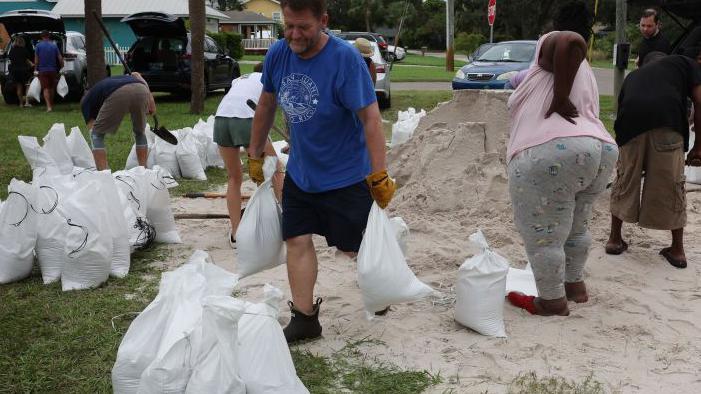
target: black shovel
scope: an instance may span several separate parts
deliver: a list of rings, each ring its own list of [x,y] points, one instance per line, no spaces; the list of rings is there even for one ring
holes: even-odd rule
[[[112,47],[119,60],[128,74],[132,74],[132,71],[124,59],[120,51],[107,30],[101,19],[94,10],[92,13]],[[173,145],[178,145],[178,140],[171,132],[161,125],[161,127],[155,114],[153,116],[155,125],[150,129],[156,136]]]

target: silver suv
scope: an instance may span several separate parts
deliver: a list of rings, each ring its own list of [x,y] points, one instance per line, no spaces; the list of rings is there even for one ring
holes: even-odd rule
[[[73,31],[65,31],[64,22],[58,14],[42,10],[16,10],[0,14],[0,21],[5,27],[11,38],[10,42],[4,53],[0,54],[0,89],[6,104],[17,104],[18,99],[9,74],[9,60],[8,55],[17,37],[23,37],[33,60],[34,47],[40,40],[40,33],[45,30],[50,32],[51,39],[55,41],[64,58],[64,67],[60,70],[65,76],[70,92],[66,98],[77,100],[81,98],[87,85],[87,58],[85,48],[85,38],[83,34]],[[107,74],[110,74],[109,66],[107,66]]]

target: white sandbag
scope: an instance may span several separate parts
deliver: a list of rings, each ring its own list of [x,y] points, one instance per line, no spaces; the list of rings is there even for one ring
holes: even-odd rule
[[[147,211],[146,216],[150,224],[153,225],[156,231],[156,242],[167,243],[182,243],[181,239],[178,233],[177,228],[170,205],[170,196],[168,189],[178,185],[169,173],[163,170],[160,166],[156,165],[152,170],[148,170],[144,169],[148,175],[145,179],[148,181],[145,185]],[[142,167],[136,167],[133,171],[144,168]]]
[[[57,167],[57,164],[49,154],[39,145],[37,137],[31,136],[18,136],[18,140],[23,153],[32,170],[39,168],[44,168]]]
[[[73,169],[73,163],[66,139],[65,127],[63,123],[57,123],[52,125],[46,136],[43,139],[44,143],[43,148],[53,159],[62,174],[69,174]]]
[[[701,167],[685,166],[684,174],[685,174],[686,179],[686,183],[701,184]],[[689,150],[692,148],[695,142],[695,132],[689,132]]]
[[[56,89],[56,93],[58,93],[62,98],[66,96],[68,94],[69,90],[68,84],[67,84],[65,76],[62,73],[57,84]]]
[[[37,103],[41,101],[42,93],[42,89],[41,84],[38,78],[39,77],[34,77],[31,82],[27,91],[27,96],[32,99]]]
[[[433,289],[419,280],[409,267],[402,252],[387,214],[374,202],[368,218],[367,226],[363,237],[358,255],[357,280],[362,293],[364,305],[369,319],[373,316],[374,312],[381,311],[392,304],[416,301],[433,293]]]
[[[416,114],[415,108],[409,107],[407,111],[398,111],[398,120],[392,127],[391,147],[394,147],[405,142],[411,138],[422,117],[426,115],[426,111],[422,110]]]
[[[205,123],[201,118],[193,128],[197,133],[199,139],[206,143],[206,153],[207,163],[206,167],[215,167],[224,168],[224,163],[221,157],[218,146],[213,140],[214,116],[210,116]]]
[[[480,253],[466,260],[460,267],[458,271],[458,280],[456,287],[455,321],[484,335],[499,337],[506,337],[503,319],[503,307],[507,273],[509,269],[509,262],[498,254],[491,250],[482,232],[479,230],[470,236],[470,240],[481,249]]]
[[[81,132],[79,127],[73,127],[67,138],[68,149],[74,166],[84,168],[94,168],[96,167],[92,151],[89,145]]]
[[[147,163],[146,168],[152,168],[155,164],[155,153],[153,149],[154,147],[156,136],[150,129],[150,127],[147,123],[144,133],[146,134],[148,154],[147,159]],[[136,146],[134,143],[131,148],[130,152],[127,158],[125,166],[125,170],[127,170],[139,166],[139,165],[136,153]]]
[[[131,324],[119,347],[115,364],[112,370],[112,385],[115,393],[142,393],[184,392],[190,377],[194,363],[192,349],[198,349],[198,337],[194,331],[200,326],[202,314],[202,303],[205,297],[230,295],[237,283],[237,276],[213,264],[206,252],[197,249],[187,263],[173,271],[162,274],[158,295]]]
[[[176,153],[177,162],[183,178],[202,180],[208,180],[198,154],[197,140],[190,128],[185,128],[180,131],[180,138],[177,146]]]
[[[59,213],[67,219],[70,229],[66,235],[66,252],[68,257],[61,276],[62,291],[87,289],[97,287],[108,279],[110,271],[113,248],[112,236],[108,226],[109,217],[101,193],[102,188],[98,181],[92,180],[76,186],[59,207]]]
[[[510,266],[507,274],[505,292],[504,296],[508,295],[508,293],[514,291],[524,293],[523,294],[537,297],[538,293],[533,272],[529,262],[525,268],[526,269],[517,269]]]
[[[130,260],[131,248],[129,240],[129,232],[124,214],[125,208],[120,199],[118,190],[110,171],[99,171],[93,175],[100,183],[101,189],[102,201],[107,211],[108,219],[108,227],[111,233],[113,249],[110,270],[110,275],[114,277],[123,278],[128,274],[130,267]]]
[[[195,362],[190,379],[187,384],[186,393],[196,394],[205,393],[218,394],[247,394],[247,389],[240,377],[238,333],[238,323],[246,308],[246,303],[229,296],[209,296],[203,299],[202,324],[201,330],[195,331],[195,335],[201,335],[198,348],[194,356]]]
[[[154,155],[154,163],[164,168],[175,178],[181,178],[181,173],[176,154],[177,149],[177,145],[173,145],[159,138],[156,138],[152,151]],[[172,132],[180,142],[179,134],[177,130]]]
[[[71,177],[58,177],[54,178],[49,176],[39,177],[35,176],[32,183],[38,187],[36,203],[37,219],[37,240],[35,250],[36,258],[40,267],[44,285],[60,280],[64,265],[68,257],[66,251],[66,235],[70,229],[66,219],[60,215],[58,207],[66,196],[61,194],[52,184],[63,179],[72,183]]]
[[[284,167],[286,168],[289,157],[289,155],[282,152],[282,149],[288,146],[287,142],[283,140],[279,141],[276,141],[272,143],[272,144],[277,156]]]
[[[400,217],[394,217],[390,219],[390,223],[394,233],[403,255],[406,257],[408,253],[408,245],[409,237],[410,233],[409,228],[405,221]]]
[[[279,305],[283,296],[280,290],[266,283],[264,287],[264,301],[260,303],[249,303],[244,314],[239,321],[238,330],[240,375],[246,386],[247,393],[252,394],[277,393],[286,393],[293,394],[309,392],[297,376],[293,361],[281,327],[277,320],[279,312]]]
[[[37,216],[31,208],[36,202],[36,187],[13,178],[8,187],[8,196],[0,213],[0,284],[11,283],[25,278],[30,275],[32,269],[34,257],[34,251],[37,235]]]
[[[264,163],[264,171],[266,179],[254,193],[249,200],[236,233],[237,249],[237,273],[243,277],[245,277],[277,266],[286,262],[286,249],[282,237],[282,211],[275,198],[272,186],[272,176],[275,171],[277,159],[273,157],[267,156]]]

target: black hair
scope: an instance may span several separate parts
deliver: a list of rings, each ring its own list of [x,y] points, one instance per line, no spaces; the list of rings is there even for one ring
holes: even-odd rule
[[[646,65],[657,61],[667,56],[668,55],[663,52],[657,51],[654,51],[650,52],[644,57],[643,62],[641,66],[645,66]]]
[[[567,2],[558,9],[553,20],[553,29],[560,31],[572,31],[581,35],[585,41],[588,41],[592,33],[591,29],[593,22],[593,17],[587,6],[583,1],[576,0]]]
[[[643,11],[641,18],[654,17],[653,19],[656,24],[659,23],[659,14],[656,10],[652,8],[648,8]]]
[[[308,10],[312,11],[313,15],[318,18],[321,18],[323,14],[327,12],[327,7],[326,0],[281,0],[280,4],[280,8],[284,10],[284,8],[288,7],[294,11],[299,11]]]

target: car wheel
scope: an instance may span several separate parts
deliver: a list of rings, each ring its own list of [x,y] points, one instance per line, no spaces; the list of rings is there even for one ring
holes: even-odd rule
[[[397,59],[395,54],[391,52],[389,52],[386,57],[386,60],[389,62],[395,62]]]
[[[70,99],[79,101],[82,97],[88,84],[87,79],[87,72],[85,72],[81,74],[81,76],[78,85],[75,90],[74,89],[71,93],[70,91],[68,96]]]
[[[387,97],[388,96],[379,96],[378,99],[378,104],[380,109],[386,109],[391,107],[391,96]]]
[[[16,105],[19,103],[19,99],[16,94],[16,91],[12,89],[15,88],[8,83],[4,84],[0,84],[0,90],[4,99],[5,103],[8,104]]]

